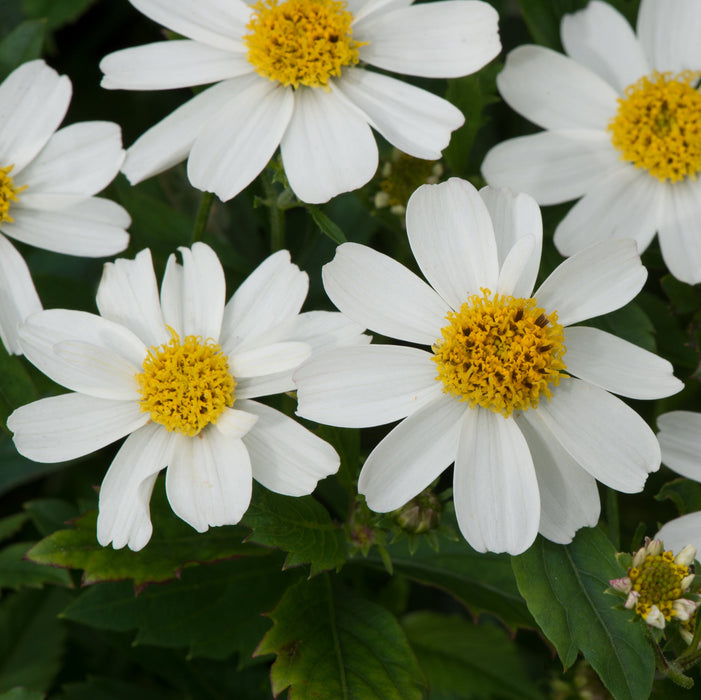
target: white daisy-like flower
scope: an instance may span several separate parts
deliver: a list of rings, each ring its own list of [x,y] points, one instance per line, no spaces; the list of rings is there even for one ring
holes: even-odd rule
[[[414,256],[429,285],[392,258],[351,242],[338,247],[335,259],[323,268],[324,287],[332,301],[346,316],[381,334],[430,348],[383,345],[328,350],[312,357],[295,372],[300,415],[335,426],[362,427],[402,420],[375,448],[363,466],[358,485],[370,508],[383,513],[400,507],[428,486],[454,461],[454,501],[460,530],[474,549],[520,553],[529,547],[538,532],[558,543],[568,543],[580,526],[596,524],[600,510],[596,480],[624,493],[642,490],[648,473],[660,467],[660,449],[652,431],[637,413],[608,391],[642,400],[674,394],[683,387],[666,360],[601,330],[572,324],[615,310],[633,299],[647,278],[632,240],[603,242],[564,261],[533,294],[541,253],[542,229],[539,207],[530,196],[487,188],[478,193],[469,183],[453,178],[444,184],[422,186],[412,195],[407,208],[407,233]]]
[[[593,0],[584,10],[564,17],[561,26],[562,43],[568,56],[537,46],[521,46],[510,53],[498,81],[499,93],[512,108],[547,131],[506,141],[491,149],[483,163],[483,173],[490,185],[504,185],[529,193],[543,206],[580,198],[556,229],[554,242],[562,255],[571,255],[594,243],[611,238],[634,237],[642,253],[657,232],[665,263],[676,278],[691,284],[701,281],[701,121],[701,4],[696,0],[643,0],[640,4],[636,34],[626,20],[607,3]]]
[[[679,410],[660,415],[656,421],[659,429],[658,438],[662,453],[662,462],[668,467],[686,478],[701,482],[701,413]],[[665,524],[656,536],[673,549],[678,549],[690,543],[701,552],[701,510],[684,515]]]
[[[130,241],[126,229],[131,222],[127,211],[112,201],[93,196],[107,186],[118,173],[124,159],[120,129],[117,124],[102,121],[82,122],[57,130],[69,106],[72,90],[71,82],[39,59],[19,66],[0,85],[0,339],[10,353],[20,353],[16,330],[18,322],[42,308],[25,261],[5,236],[24,243],[56,252],[86,257],[110,256],[125,249]]]
[[[100,544],[141,550],[152,536],[148,502],[159,470],[166,468],[166,494],[175,513],[201,533],[211,526],[237,523],[248,507],[253,478],[276,493],[297,496],[311,493],[319,480],[336,471],[340,461],[332,447],[284,414],[252,399],[294,388],[292,372],[317,346],[368,342],[361,329],[336,312],[299,313],[308,291],[308,276],[292,263],[286,250],[270,256],[244,281],[225,306],[225,276],[215,252],[200,242],[181,250],[183,265],[170,256],[159,295],[149,249],[130,259],[106,264],[96,301],[101,315],[69,310],[45,310],[31,316],[20,329],[20,340],[26,357],[50,378],[75,392],[43,399],[17,409],[7,421],[19,453],[39,462],[60,462],[93,452],[127,435],[100,488],[97,537]]]
[[[366,63],[388,71],[423,77],[450,78],[475,72],[499,54],[498,15],[488,3],[470,0],[448,0],[411,7],[411,0],[260,0],[250,4],[242,0],[129,0],[138,11],[187,39],[155,43],[116,52],[102,59],[103,87],[113,89],[157,90],[213,84],[149,130],[129,148],[123,171],[133,184],[187,159],[188,179],[197,188],[216,193],[221,200],[231,199],[258,175],[279,147],[290,186],[299,198],[308,202],[324,202],[339,193],[356,189],[371,180],[379,159],[371,126],[402,151],[419,158],[436,160],[449,142],[451,132],[463,124],[463,114],[450,103],[426,91],[358,65]]]

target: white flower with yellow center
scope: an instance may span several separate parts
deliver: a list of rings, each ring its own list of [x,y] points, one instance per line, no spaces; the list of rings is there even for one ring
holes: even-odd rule
[[[469,183],[454,178],[443,184],[422,186],[412,195],[407,208],[407,231],[412,251],[430,286],[396,261],[363,245],[344,243],[323,271],[325,289],[336,306],[349,318],[381,334],[428,347],[382,345],[328,350],[315,355],[295,372],[300,415],[320,422],[349,427],[375,426],[403,419],[373,450],[362,469],[358,487],[372,510],[386,512],[401,507],[433,482],[454,461],[454,501],[460,530],[474,549],[520,553],[529,547],[538,532],[557,543],[569,542],[579,527],[597,523],[600,508],[596,480],[624,493],[642,490],[648,473],[659,468],[660,450],[654,434],[638,414],[608,391],[638,399],[656,398],[678,392],[682,386],[666,360],[601,330],[573,324],[614,310],[632,300],[647,277],[632,240],[604,242],[565,260],[534,293],[541,252],[542,229],[539,209],[531,197],[487,188],[478,193]]]
[[[641,0],[636,34],[626,20],[608,4],[594,0],[584,10],[564,17],[560,32],[567,56],[539,46],[521,46],[510,53],[498,81],[499,93],[512,108],[547,131],[506,141],[491,149],[483,163],[483,173],[489,184],[508,186],[531,194],[543,206],[580,198],[555,231],[555,245],[564,256],[573,254],[594,243],[613,238],[634,237],[642,253],[658,231],[662,255],[673,276],[692,285],[701,281],[701,97],[701,3],[696,0]]]
[[[159,296],[149,250],[142,251],[134,259],[107,264],[96,297],[101,316],[78,311],[48,310],[32,315],[20,329],[20,342],[27,358],[52,379],[75,392],[41,400],[17,409],[7,421],[19,453],[39,462],[58,462],[88,454],[128,435],[108,471],[100,489],[97,534],[99,544],[142,549],[152,534],[148,503],[158,472],[166,467],[166,493],[174,512],[198,531],[239,521],[250,502],[252,477],[274,492],[296,496],[312,493],[318,480],[336,471],[340,462],[333,448],[284,414],[252,399],[293,389],[292,372],[317,346],[368,342],[361,329],[338,313],[320,312],[299,313],[308,289],[308,276],[291,263],[287,250],[271,255],[246,279],[225,306],[225,276],[216,254],[207,246],[198,242],[191,249],[181,248],[182,265],[169,258]]]
[[[111,89],[160,90],[215,83],[151,128],[129,148],[123,171],[133,184],[188,159],[188,176],[194,187],[216,193],[221,200],[231,199],[258,175],[279,147],[290,186],[299,198],[308,202],[323,202],[340,193],[356,189],[370,180],[378,164],[378,151],[370,126],[399,149],[420,159],[437,160],[449,142],[451,133],[465,122],[462,113],[446,101],[426,91],[363,67],[366,63],[388,71],[424,77],[447,78],[473,73],[500,53],[496,11],[486,3],[470,0],[449,0],[410,7],[412,0],[260,0],[249,4],[241,0],[130,0],[131,4],[154,21],[187,38],[122,50],[105,57],[100,65],[105,75],[102,86]]]
[[[86,257],[110,256],[125,249],[130,241],[126,230],[131,218],[122,207],[109,200],[93,196],[107,186],[118,173],[124,159],[119,125],[109,122],[82,122],[57,130],[69,106],[72,90],[70,79],[60,75],[40,59],[19,66],[0,85],[0,339],[10,353],[20,353],[16,329],[19,322],[42,308],[26,264],[20,254],[5,236],[30,245],[61,253]]]

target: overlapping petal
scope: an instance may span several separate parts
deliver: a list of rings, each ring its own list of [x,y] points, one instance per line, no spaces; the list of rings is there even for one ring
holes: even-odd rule
[[[662,460],[664,464],[683,476],[697,481],[701,481],[701,425],[701,414],[696,412],[677,410],[660,415],[656,421],[659,429],[658,438],[662,453]]]

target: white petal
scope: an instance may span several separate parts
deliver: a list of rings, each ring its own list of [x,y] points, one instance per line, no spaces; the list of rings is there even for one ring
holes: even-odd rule
[[[645,0],[641,3],[637,23],[638,36],[652,67],[661,72],[668,71],[679,72],[685,70],[698,70],[701,65],[701,46],[698,39],[701,34],[701,7],[696,0],[676,0],[672,4],[667,0]]]
[[[657,419],[657,424],[660,431],[657,436],[661,447],[663,463],[667,466],[683,476],[696,481],[701,481],[701,414],[689,411],[674,411],[660,415]]]
[[[9,353],[14,354],[22,354],[17,331],[18,324],[24,321],[31,314],[42,310],[41,302],[36,291],[27,265],[19,253],[5,237],[0,234],[0,339]]]
[[[5,167],[10,164],[14,165],[13,176],[17,175],[41,150],[62,121],[68,108],[72,92],[71,81],[65,76],[61,76],[40,59],[22,64],[7,77],[0,86],[0,160]]]
[[[659,239],[663,257],[671,273],[678,279],[689,284],[695,284],[701,281],[701,246],[697,234],[701,224],[701,181],[686,180],[674,183],[665,183],[665,198],[663,218],[659,226]]]
[[[370,345],[357,347],[339,348],[316,353],[294,373],[294,378],[298,391],[298,415],[325,424],[346,427],[363,427],[383,424],[398,420],[437,400],[442,394],[442,386],[436,379],[437,371],[429,353],[415,348],[386,345]]]
[[[244,442],[249,451],[252,467],[253,477],[266,488],[277,493],[292,496],[299,496],[309,494],[315,489],[318,481],[337,471],[340,463],[337,453],[330,445],[284,414],[267,406],[251,401],[242,401],[240,404],[244,410],[258,416],[258,421],[254,427],[244,438]]]
[[[56,382],[70,389],[106,399],[122,400],[136,397],[137,386],[135,375],[140,369],[146,356],[147,350],[141,341],[128,329],[95,315],[80,311],[52,309],[33,314],[20,328],[19,335],[22,349],[28,360]],[[63,346],[65,352],[57,352],[57,346]]]
[[[560,544],[567,544],[572,540],[577,530],[582,527],[594,527],[598,522],[600,511],[600,499],[595,479],[578,464],[563,448],[533,411],[526,411],[517,418],[517,423],[525,437],[535,466],[541,505],[539,531],[546,538]]]
[[[584,10],[564,16],[561,25],[562,42],[566,52],[571,58],[592,70],[622,94],[625,88],[652,71],[632,28],[626,19],[608,3],[592,0]]]
[[[238,439],[244,437],[252,428],[258,420],[258,416],[243,410],[235,409],[227,407],[218,417],[214,425],[217,430],[228,437]]]
[[[329,92],[312,88],[301,88],[295,92],[294,113],[281,143],[281,152],[286,174],[292,189],[301,200],[312,203],[322,203],[343,192],[355,190],[368,182],[376,171],[378,160],[378,151],[372,132],[365,118],[353,107],[332,86]]]
[[[273,374],[294,369],[310,356],[311,348],[307,343],[295,342],[281,342],[242,352],[238,352],[228,356],[230,370],[235,377],[252,377]]]
[[[246,59],[244,53],[238,53],[189,40],[175,40],[158,42],[114,52],[103,58],[99,65],[104,75],[100,86],[107,89],[154,90],[179,88],[213,83],[252,72],[254,68]]]
[[[3,223],[2,230],[9,236],[24,243],[60,253],[85,257],[101,257],[110,256],[123,251],[129,244],[129,235],[124,229],[131,223],[127,211],[113,201],[96,197],[91,197],[58,211],[44,211],[18,207],[13,213],[15,219],[14,223]]]
[[[148,346],[157,346],[167,342],[170,336],[165,327],[160,305],[156,280],[150,250],[146,248],[136,255],[135,260],[119,259],[104,265],[103,274],[98,288],[96,300],[101,315],[105,318],[126,327],[134,333]]]
[[[498,55],[501,49],[498,32],[498,14],[488,3],[451,0],[435,4],[417,5],[371,16],[354,24],[354,35],[360,41],[369,43],[359,49],[360,59],[381,68],[403,74],[430,77],[457,77],[473,73],[481,68]]]
[[[585,469],[598,480],[612,488],[625,493],[634,493],[642,490],[648,473],[657,470],[660,464],[660,447],[651,429],[639,415],[620,400],[602,389],[574,378],[565,378],[554,390],[550,401],[541,401],[537,409],[537,416],[541,418],[565,450]]]
[[[251,465],[248,452],[242,440],[231,438],[210,426],[195,439],[177,435],[173,453],[166,474],[166,493],[170,504],[176,514],[200,533],[211,527],[237,523],[249,506],[252,488]]]
[[[640,262],[635,243],[630,238],[612,241],[607,241],[587,248],[561,263],[535,293],[538,303],[550,312],[556,309],[559,323],[564,326],[616,310],[632,300],[642,288],[647,277],[647,272]]]
[[[530,297],[538,272],[542,247],[542,220],[540,210],[534,199],[526,194],[516,194],[505,188],[484,187],[479,192],[486,205],[493,224],[498,256],[498,262],[500,269],[515,244],[524,237],[532,237],[533,244],[520,276],[511,294],[524,297]]]
[[[450,103],[429,92],[382,74],[354,68],[344,70],[343,78],[337,82],[338,89],[367,115],[371,124],[385,139],[405,153],[421,159],[436,160],[440,158],[442,150],[449,144],[452,131],[464,124],[464,115]]]
[[[409,7],[413,2],[413,0],[348,0],[346,4],[348,9],[352,14],[354,18],[352,26],[364,19],[376,13],[382,13],[389,12],[402,7]]]
[[[291,119],[295,102],[292,90],[254,74],[238,80],[235,85],[238,89],[230,101],[218,109],[199,132],[192,147],[188,161],[188,176],[192,184],[201,190],[213,192],[223,201],[229,200],[241,191],[261,172],[275,152]]]
[[[407,232],[412,251],[421,270],[433,288],[456,310],[465,302],[470,294],[479,293],[480,288],[486,287],[494,292],[498,277],[497,248],[492,224],[488,209],[474,187],[466,181],[452,178],[446,182],[436,185],[422,185],[412,195],[407,205],[406,220]]]
[[[701,511],[687,514],[671,521],[665,524],[654,537],[663,541],[666,549],[674,551],[679,551],[689,544],[695,546],[697,550],[701,550]]]
[[[565,330],[565,343],[567,352],[564,358],[569,373],[616,394],[637,399],[655,399],[674,394],[682,390],[684,384],[673,375],[674,368],[668,361],[631,343],[596,328],[584,327],[570,327]]]
[[[589,191],[605,172],[619,167],[619,155],[612,146],[609,136],[605,131],[573,129],[567,131],[545,132],[509,139],[493,147],[487,154],[482,164],[482,173],[491,186],[507,186],[515,191],[528,192],[541,205],[555,204],[577,198]]]
[[[32,208],[32,199],[37,194],[74,194],[84,197],[94,195],[104,189],[116,176],[124,159],[121,140],[121,131],[118,125],[111,122],[92,121],[74,124],[57,131],[40,153],[22,172],[15,182],[18,185],[27,185],[28,190],[20,195],[20,206]]]
[[[497,85],[504,100],[515,110],[532,122],[546,129],[590,129],[605,130],[610,119],[616,114],[618,96],[615,90],[597,75],[575,61],[551,49],[529,45],[516,48],[508,54],[504,69],[497,77]]]
[[[530,547],[537,535],[540,516],[540,501],[536,476],[528,444],[515,422],[491,411],[477,408],[466,412],[462,423],[454,474],[454,503],[459,527],[466,540],[477,551],[507,552],[513,555],[521,553]]]
[[[528,236],[518,240],[509,253],[501,269],[495,292],[509,296],[520,297],[529,297],[531,290],[527,290],[525,285],[520,284],[522,278],[526,272],[530,272],[530,264],[534,257],[534,251],[536,244],[534,236]],[[516,293],[516,289],[521,289],[522,293]],[[529,279],[528,284],[532,287],[532,283]]]
[[[468,409],[466,405],[450,397],[443,397],[412,414],[391,431],[370,454],[362,469],[358,484],[359,493],[365,495],[369,507],[376,512],[388,512],[402,506],[427,487],[455,460],[462,417]]]
[[[253,345],[257,338],[279,325],[285,323],[298,314],[307,294],[309,283],[308,275],[291,262],[290,253],[285,250],[281,250],[265,259],[246,279],[238,288],[225,307],[221,335],[221,343],[226,355]]]
[[[115,550],[127,546],[134,551],[142,549],[150,539],[152,532],[149,503],[152,491],[158,472],[168,464],[173,449],[174,435],[157,424],[151,423],[138,430],[127,438],[109,468],[99,490],[99,511],[97,525],[97,540],[103,546],[108,546],[111,542]]]
[[[38,462],[53,463],[76,458],[93,452],[140,428],[149,421],[149,415],[141,412],[138,403],[133,401],[120,402],[74,393],[63,395],[42,399],[16,409],[8,419],[8,427],[14,434],[14,442],[19,454]]]
[[[242,36],[251,13],[250,7],[246,3],[236,0],[129,0],[134,7],[154,21],[179,34],[215,47],[237,51],[244,51],[240,37]]]
[[[579,202],[572,207],[556,229],[554,241],[558,249],[563,255],[568,256],[598,242],[615,238],[634,238],[640,252],[644,251],[651,241],[660,223],[663,203],[663,185],[645,171],[636,168],[629,163],[621,162],[618,166],[601,176]]]
[[[171,254],[168,258],[161,284],[161,309],[166,326],[172,329],[180,336],[185,335],[183,328],[183,266],[177,262],[176,254]]]
[[[331,301],[349,318],[383,335],[429,346],[437,340],[450,308],[436,292],[417,276],[395,260],[366,246],[353,243],[346,243],[337,247],[335,258],[322,269],[324,288]]]
[[[233,97],[249,84],[249,78],[244,77],[221,82],[199,93],[147,131],[128,149],[122,171],[133,185],[161,172],[184,160],[190,151],[197,136],[206,126],[208,121]]]

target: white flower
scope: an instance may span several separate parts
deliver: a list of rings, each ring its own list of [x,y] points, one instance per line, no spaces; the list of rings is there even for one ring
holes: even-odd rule
[[[216,193],[223,201],[234,197],[260,173],[279,146],[289,184],[299,198],[308,202],[323,202],[340,193],[361,187],[373,176],[379,159],[371,126],[402,151],[419,158],[436,160],[449,142],[451,132],[463,124],[463,114],[448,102],[430,93],[380,73],[356,66],[361,61],[389,71],[424,77],[456,77],[475,72],[500,52],[496,11],[484,2],[451,0],[409,7],[411,0],[267,0],[249,4],[241,0],[130,0],[131,4],[154,21],[187,38],[122,50],[105,57],[100,65],[105,75],[102,86],[111,89],[158,90],[217,83],[186,103],[148,131],[128,150],[123,171],[133,184],[188,159],[188,176],[194,187]]]
[[[211,526],[237,523],[249,506],[252,477],[274,492],[295,496],[312,493],[318,480],[338,470],[338,456],[330,446],[290,418],[252,398],[293,389],[292,372],[313,348],[327,344],[368,342],[361,329],[335,312],[298,313],[308,290],[308,276],[292,263],[286,250],[268,257],[243,283],[225,306],[225,278],[218,258],[208,246],[197,242],[191,249],[181,248],[183,264],[169,257],[159,297],[149,249],[134,258],[107,264],[96,297],[101,316],[78,311],[48,310],[32,315],[20,329],[21,345],[28,359],[55,381],[76,392],[33,402],[16,410],[7,421],[19,453],[39,462],[57,462],[88,454],[128,435],[107,473],[100,490],[97,536],[100,544],[141,550],[152,536],[148,502],[158,472],[166,466],[166,494],[175,513],[201,533]]]
[[[594,0],[582,11],[563,17],[560,36],[568,57],[541,46],[521,46],[510,53],[498,81],[499,92],[512,108],[547,131],[506,141],[489,151],[483,165],[483,173],[490,185],[505,185],[532,194],[540,204],[553,204],[581,198],[555,230],[555,244],[562,255],[571,255],[594,243],[613,238],[634,237],[641,252],[648,246],[657,231],[664,260],[674,276],[691,284],[701,281],[701,180],[701,94],[697,88],[701,66],[701,3],[696,0],[641,0],[636,34],[625,18],[608,4]]]
[[[371,509],[385,513],[403,505],[427,486],[454,461],[454,500],[460,530],[474,549],[520,553],[529,547],[538,531],[553,541],[567,543],[579,527],[597,523],[600,507],[595,479],[624,493],[642,490],[648,472],[658,469],[661,454],[655,436],[639,415],[608,391],[639,399],[666,396],[682,389],[668,361],[601,330],[572,324],[615,310],[630,301],[641,288],[647,276],[631,239],[601,243],[563,262],[533,294],[541,253],[542,228],[539,209],[531,197],[487,188],[478,193],[469,183],[453,178],[444,184],[421,186],[412,196],[407,207],[407,233],[416,262],[431,286],[391,258],[358,244],[343,244],[323,271],[325,289],[336,306],[348,317],[383,335],[434,348],[434,352],[409,346],[383,345],[329,350],[314,356],[295,373],[300,415],[333,425],[355,427],[377,425],[405,419],[374,448],[360,474],[359,487]]]
[[[20,254],[2,234],[21,242],[56,252],[87,257],[110,256],[125,249],[130,241],[125,229],[130,223],[130,217],[122,207],[111,201],[93,196],[107,186],[118,173],[124,157],[119,126],[110,122],[82,122],[57,130],[69,106],[72,90],[70,79],[58,74],[40,59],[20,65],[0,85],[0,264],[0,339],[10,353],[20,353],[16,330],[18,322],[42,308],[27,266]]]

